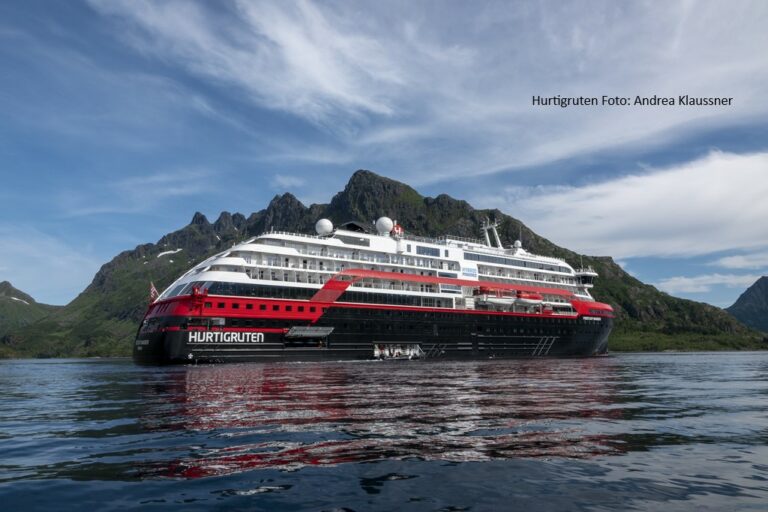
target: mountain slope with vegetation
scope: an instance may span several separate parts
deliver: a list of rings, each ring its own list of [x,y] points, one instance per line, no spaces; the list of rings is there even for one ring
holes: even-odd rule
[[[131,342],[146,307],[150,280],[161,290],[191,266],[241,240],[258,235],[269,229],[312,232],[315,221],[326,216],[336,224],[350,220],[369,222],[383,215],[396,219],[410,233],[427,236],[452,235],[477,238],[481,222],[487,217],[500,221],[499,234],[507,245],[521,235],[525,248],[534,253],[562,258],[574,266],[591,265],[600,275],[594,290],[595,299],[613,304],[617,314],[616,330],[609,345],[611,349],[656,350],[670,348],[687,349],[758,348],[762,339],[722,310],[708,305],[672,297],[630,276],[609,257],[583,256],[558,246],[530,230],[518,220],[497,210],[477,210],[464,201],[445,196],[424,197],[408,185],[362,170],[354,173],[344,190],[335,195],[329,204],[305,206],[289,193],[274,198],[266,208],[248,216],[223,212],[213,224],[202,214],[196,213],[188,226],[167,235],[154,244],[145,244],[120,254],[101,268],[90,285],[70,304],[31,324],[14,330],[0,337],[0,344],[8,354],[41,357],[126,355],[130,353]]]
[[[59,307],[36,302],[31,296],[17,289],[9,281],[2,281],[0,285],[0,339],[9,333],[33,324],[56,311]],[[8,355],[12,352],[0,343],[0,356]]]

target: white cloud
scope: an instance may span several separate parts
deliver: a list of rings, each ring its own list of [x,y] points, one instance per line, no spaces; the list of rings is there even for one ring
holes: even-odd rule
[[[326,147],[303,144],[298,147],[296,143],[286,144],[283,142],[275,140],[269,141],[272,149],[269,153],[265,154],[261,152],[257,155],[250,157],[249,160],[268,163],[272,164],[275,163],[279,164],[287,162],[294,165],[329,165],[341,166],[350,163],[351,156],[348,152]]]
[[[187,2],[169,2],[159,3],[140,1],[107,2],[93,1],[93,5],[106,13],[124,17],[139,27],[150,40],[132,33],[128,36],[131,43],[145,51],[158,52],[161,57],[173,59],[197,74],[238,87],[259,104],[273,108],[293,112],[316,122],[322,123],[360,113],[383,115],[391,114],[390,100],[381,88],[367,88],[369,82],[395,85],[403,83],[402,72],[395,58],[380,41],[368,36],[342,18],[323,12],[314,4],[302,1],[289,3],[236,2],[235,15],[215,15],[201,6]]]
[[[768,111],[768,97],[763,93],[768,74],[763,50],[768,47],[768,3],[743,1],[734,4],[718,2],[671,2],[649,8],[640,4],[595,1],[588,7],[573,4],[453,4],[434,17],[434,5],[408,2],[393,10],[388,3],[370,2],[353,7],[343,2],[236,2],[228,13],[187,2],[92,1],[97,10],[129,23],[120,26],[124,39],[145,54],[178,65],[200,77],[242,92],[258,106],[285,111],[314,123],[333,135],[332,148],[340,145],[353,154],[350,160],[363,161],[386,155],[392,168],[387,173],[415,184],[521,168],[626,145],[663,144],[693,131],[759,118]],[[734,97],[731,107],[634,107],[544,108],[531,106],[532,95],[573,96],[695,95]]]
[[[656,286],[665,291],[671,294],[684,293],[706,293],[711,291],[714,286],[724,286],[730,288],[738,288],[742,289],[751,285],[761,277],[760,275],[750,275],[722,274],[716,273],[690,277],[682,276],[667,278],[657,283]]]
[[[753,269],[768,268],[768,252],[755,252],[753,253],[723,257],[711,263],[710,265],[733,269]]]
[[[29,294],[38,302],[54,304],[64,304],[72,300],[91,280],[103,262],[99,260],[83,247],[73,247],[64,240],[27,225],[0,223],[0,270],[11,269],[0,280],[8,280],[17,288]]]
[[[106,65],[81,47],[52,44],[38,34],[19,31],[0,32],[0,45],[7,48],[17,48],[17,53],[24,56],[25,64],[34,63],[33,70],[24,75],[24,65],[5,64],[11,73],[19,73],[23,78],[8,79],[8,92],[0,95],[0,106],[4,119],[34,132],[36,137],[47,133],[53,134],[57,143],[63,146],[75,143],[85,152],[110,148],[123,151],[145,151],[176,142],[188,143],[192,120],[198,123],[201,117],[208,121],[212,119],[243,130],[243,126],[216,110],[207,99],[166,76]]]
[[[532,188],[512,188],[507,193],[489,201],[513,213],[539,233],[561,245],[587,254],[603,254],[621,258],[651,256],[691,256],[729,250],[742,250],[764,246],[768,236],[768,178],[768,153],[737,155],[713,151],[706,157],[684,164],[639,175],[633,175],[581,187]]]
[[[273,188],[286,189],[292,189],[301,187],[305,184],[305,180],[302,178],[297,176],[283,175],[278,174],[278,175],[273,176],[272,182]]]
[[[94,184],[75,190],[68,190],[59,196],[58,202],[63,215],[70,217],[88,216],[109,213],[138,213],[156,210],[170,198],[194,196],[204,193],[211,194],[214,175],[211,171],[200,169],[180,169],[172,171],[168,171],[130,177],[120,180]]]

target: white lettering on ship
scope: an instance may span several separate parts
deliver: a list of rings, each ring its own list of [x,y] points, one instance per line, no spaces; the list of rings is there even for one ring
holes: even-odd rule
[[[194,331],[189,333],[188,343],[264,343],[264,333],[242,332],[226,332]]]

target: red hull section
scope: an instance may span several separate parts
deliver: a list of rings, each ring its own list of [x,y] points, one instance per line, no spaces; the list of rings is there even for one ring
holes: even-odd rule
[[[341,271],[318,290],[303,289],[309,299],[295,299],[222,295],[209,295],[206,290],[194,289],[191,295],[174,297],[151,304],[137,337],[133,355],[138,362],[230,361],[290,359],[369,359],[380,353],[403,353],[441,357],[486,357],[564,355],[592,355],[605,351],[613,317],[612,308],[607,304],[579,299],[567,290],[355,269]],[[508,295],[531,301],[541,300],[543,296],[560,297],[559,305],[572,306],[570,313],[556,312],[544,306],[530,307],[525,311],[501,311],[490,309],[460,309],[341,301],[350,286],[363,280],[402,281],[466,287],[500,296]],[[227,335],[203,333],[233,333]]]

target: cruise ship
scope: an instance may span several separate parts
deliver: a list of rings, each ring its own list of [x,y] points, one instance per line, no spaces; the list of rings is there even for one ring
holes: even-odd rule
[[[236,245],[197,264],[168,287],[149,306],[136,337],[132,353],[136,362],[153,364],[270,361],[588,356],[605,354],[614,316],[610,305],[596,302],[589,293],[597,274],[592,268],[575,269],[564,260],[527,253],[519,239],[507,248],[502,245],[495,222],[483,222],[481,240],[456,237],[427,238],[406,234],[398,222],[383,216],[370,225],[353,220],[336,227],[326,218],[316,222],[314,235],[272,230]]]

